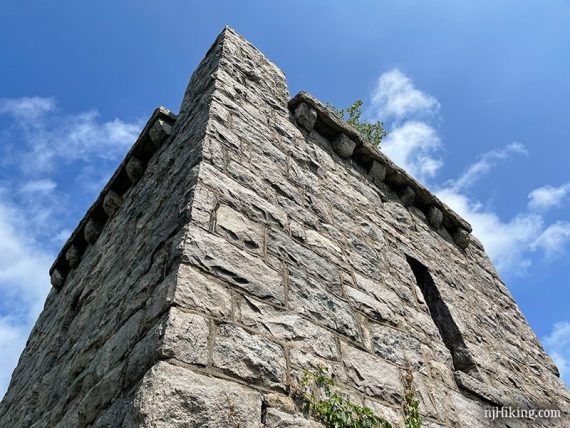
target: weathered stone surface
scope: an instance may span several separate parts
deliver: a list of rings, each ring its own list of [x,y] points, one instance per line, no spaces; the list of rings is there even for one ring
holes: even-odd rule
[[[414,202],[416,197],[416,193],[414,189],[413,188],[409,186],[405,186],[401,191],[399,196],[401,201],[404,206],[409,206],[413,205]]]
[[[230,29],[225,29],[194,73],[177,118],[164,108],[157,109],[122,163],[63,248],[50,272],[54,286],[27,344],[0,409],[0,427],[96,426],[316,427],[291,400],[291,393],[304,371],[326,366],[342,392],[356,403],[364,403],[394,424],[402,425],[403,369],[411,367],[424,426],[492,426],[483,416],[486,405],[499,399],[515,407],[560,408],[568,421],[570,397],[552,360],[547,356],[476,238],[467,236],[471,227],[425,188],[311,96],[303,93],[290,100],[283,74],[256,49]],[[301,101],[307,105],[308,132],[294,115]],[[339,133],[348,137],[356,146],[334,145]],[[122,201],[103,201],[112,189],[124,196]],[[408,186],[416,192],[413,201],[398,192]],[[352,160],[343,162],[333,151],[344,151]],[[554,426],[553,420],[537,421],[532,426]],[[146,166],[142,176],[133,159],[138,159]],[[82,254],[80,264],[73,243]]]
[[[165,325],[164,335],[162,340],[161,353],[163,357],[173,358],[191,364],[196,364],[204,366],[208,364],[208,354],[209,320],[197,314],[186,313],[174,307],[170,309]]]
[[[196,265],[206,272],[219,277],[235,286],[253,294],[262,299],[268,299],[277,303],[283,303],[284,297],[284,291],[281,274],[265,265],[262,260],[237,247],[233,246],[222,238],[209,234],[201,229],[195,228],[190,228],[186,240],[183,244],[183,252],[189,263]]]
[[[356,143],[352,140],[345,134],[341,133],[332,141],[332,148],[341,158],[346,159],[351,157],[353,153],[356,146]]]
[[[283,349],[278,345],[261,336],[251,334],[244,329],[233,324],[222,324],[217,328],[213,350],[213,366],[222,370],[245,381],[262,385],[271,388],[284,389],[286,380],[286,361]]]
[[[103,228],[102,224],[92,219],[89,219],[86,224],[84,230],[84,235],[85,239],[89,244],[94,245],[101,233]]]
[[[383,400],[397,404],[402,402],[403,392],[403,386],[400,382],[400,371],[395,367],[385,362],[379,357],[375,357],[368,353],[360,350],[341,342],[341,352],[349,380],[354,386],[358,390],[369,396],[382,398]]]
[[[79,247],[75,246],[77,245],[72,244],[68,249],[66,253],[66,258],[70,267],[72,268],[76,268],[79,264],[81,260],[82,252]]]
[[[114,215],[121,205],[123,201],[122,196],[110,189],[103,201],[103,208],[106,214],[110,217]]]
[[[351,308],[348,303],[332,294],[326,287],[315,280],[303,274],[303,272],[296,269],[289,269],[289,303],[291,310],[305,315],[344,335],[358,340],[360,336],[357,323]]]
[[[154,146],[158,147],[172,132],[171,125],[165,121],[159,118],[154,124],[149,131],[149,136],[151,141]]]
[[[442,211],[438,208],[434,206],[433,206],[429,208],[427,215],[428,222],[435,228],[439,228],[441,226],[443,219],[443,215]]]
[[[56,268],[52,273],[50,276],[50,279],[51,285],[57,289],[60,289],[63,285],[65,281],[65,276],[60,270]]]
[[[384,181],[386,174],[386,166],[376,160],[373,160],[368,172],[370,179],[375,183],[381,183]]]
[[[264,241],[264,227],[248,219],[242,214],[225,205],[221,205],[216,212],[216,231],[227,238],[226,239],[239,245],[249,251],[259,253],[263,251]]]
[[[456,243],[459,247],[463,249],[467,248],[470,242],[470,235],[468,231],[464,229],[458,229],[453,235],[453,237]]]
[[[301,103],[295,110],[295,118],[302,127],[310,133],[313,128],[317,118],[317,113],[315,109],[311,107],[304,103]]]
[[[136,183],[144,173],[144,166],[142,162],[138,159],[133,157],[125,164],[125,170],[130,180],[134,183]]]
[[[335,336],[327,330],[312,323],[298,315],[289,313],[246,297],[244,297],[241,302],[239,312],[242,323],[248,326],[254,327],[278,340],[312,353],[318,356],[328,359],[338,359],[338,353]]]
[[[174,366],[165,362],[160,362],[147,373],[134,400],[134,409],[127,419],[126,427],[197,427],[226,428],[234,426],[261,428],[261,394],[236,383],[199,374],[185,368]]]
[[[197,309],[206,314],[216,317],[223,317],[230,318],[232,302],[231,292],[223,282],[216,278],[206,275],[198,269],[187,265],[180,265],[176,274],[176,286],[173,298],[177,305],[190,309]]]

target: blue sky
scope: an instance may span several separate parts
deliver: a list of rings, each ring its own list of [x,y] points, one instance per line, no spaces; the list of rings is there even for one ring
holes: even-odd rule
[[[389,132],[383,150],[429,186],[472,223],[529,322],[559,366],[566,381],[570,383],[570,264],[568,258],[570,247],[570,1],[360,1],[342,2],[292,0],[285,2],[253,1],[127,1],[41,2],[0,0],[0,319],[0,395],[4,390],[50,286],[47,271],[60,247],[133,142],[155,106],[163,105],[177,112],[189,76],[224,25],[229,24],[255,44],[286,73],[291,94],[305,89],[320,99],[343,107],[362,97],[368,119],[382,118]]]

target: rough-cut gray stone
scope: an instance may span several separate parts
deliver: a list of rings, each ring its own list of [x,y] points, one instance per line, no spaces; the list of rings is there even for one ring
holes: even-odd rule
[[[50,279],[51,285],[57,289],[60,289],[63,285],[65,281],[65,276],[58,268],[54,269],[51,275],[50,274]]]
[[[384,181],[386,174],[386,166],[376,160],[373,160],[368,172],[370,179],[375,183],[381,183]]]
[[[272,388],[285,389],[286,375],[286,361],[283,349],[278,345],[261,336],[251,334],[244,329],[232,324],[223,324],[218,327],[215,337],[215,342],[213,346],[213,365],[221,370],[250,383],[255,383]]]
[[[427,216],[428,221],[433,228],[438,228],[441,226],[443,219],[443,214],[441,210],[437,207],[433,206],[431,206],[428,211]]]
[[[110,189],[103,201],[103,208],[106,214],[110,217],[112,217],[122,204],[123,200],[122,196]]]
[[[263,252],[264,240],[264,228],[263,226],[248,219],[242,214],[225,205],[221,205],[216,212],[216,230],[230,241],[236,243],[241,246],[250,251],[258,253]]]
[[[160,362],[147,373],[135,398],[133,411],[127,418],[127,427],[195,427],[224,428],[240,426],[255,428],[262,428],[261,417],[262,398],[260,393],[230,381],[215,378],[197,373],[186,368],[174,366],[165,362]]]
[[[144,165],[138,158],[133,157],[125,164],[125,170],[130,180],[135,184],[142,176],[144,172]]]
[[[153,125],[149,131],[149,136],[154,146],[158,147],[172,132],[171,125],[165,121],[159,118]]]
[[[82,252],[79,247],[74,244],[72,244],[68,249],[66,253],[66,258],[70,267],[72,268],[76,268],[79,264],[81,260]]]
[[[84,236],[86,241],[90,244],[95,244],[103,229],[103,225],[100,223],[92,219],[89,219],[86,224],[84,230]]]
[[[409,206],[413,205],[414,202],[416,197],[416,193],[414,189],[410,186],[405,186],[401,191],[399,195],[401,201],[404,206]]]
[[[301,103],[295,110],[295,117],[297,121],[306,131],[310,132],[313,128],[317,118],[317,113],[315,109],[311,107],[304,103]]]
[[[463,249],[467,248],[470,242],[470,235],[468,231],[464,229],[459,229],[453,234],[453,238],[458,246]]]
[[[471,227],[425,188],[311,96],[303,93],[290,100],[283,73],[231,29],[225,29],[194,73],[177,117],[162,107],[155,111],[127,156],[63,248],[50,272],[54,287],[29,338],[0,407],[0,426],[5,427],[159,427],[163,426],[248,427],[317,427],[290,398],[304,371],[326,367],[344,395],[369,406],[392,423],[402,425],[403,369],[410,366],[424,426],[493,426],[482,415],[489,403],[500,401],[516,407],[562,409],[562,420],[533,420],[532,427],[564,426],[570,414],[570,394],[476,238],[467,236]],[[334,137],[341,132],[356,144],[353,160],[346,162],[333,153]],[[307,105],[308,120],[317,115],[308,133],[293,116],[301,101]],[[417,192],[413,206],[397,192],[408,185]],[[121,205],[103,201],[111,188],[123,194]],[[145,163],[144,175],[133,166],[135,157]],[[73,245],[82,253],[80,264]]]
[[[341,133],[332,141],[332,147],[336,154],[337,153],[340,158],[346,159],[350,158],[352,155],[357,144],[352,140],[345,134]]]

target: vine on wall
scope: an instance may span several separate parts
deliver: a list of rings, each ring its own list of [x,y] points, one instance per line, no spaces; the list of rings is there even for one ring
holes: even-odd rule
[[[324,366],[320,366],[315,372],[304,370],[303,377],[299,389],[296,394],[301,400],[305,411],[316,420],[322,423],[328,428],[396,428],[397,426],[378,416],[368,407],[357,405],[334,389],[335,381],[329,376],[328,371]],[[405,391],[405,400],[403,404],[405,417],[405,428],[421,428],[421,418],[419,412],[419,402],[414,395],[412,370],[408,369],[404,377]]]

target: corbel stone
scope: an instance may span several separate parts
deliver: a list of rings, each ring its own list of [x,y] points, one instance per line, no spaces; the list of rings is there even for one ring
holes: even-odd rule
[[[103,227],[102,223],[97,222],[91,218],[87,222],[84,229],[84,235],[85,239],[88,243],[92,245],[96,242],[102,231]]]
[[[67,260],[69,265],[71,268],[75,268],[80,264],[82,253],[78,247],[74,244],[71,244],[67,251],[66,252],[65,256]]]
[[[50,281],[52,286],[58,290],[62,288],[64,284],[65,280],[65,276],[60,270],[56,268],[52,272],[50,276]]]
[[[456,231],[453,235],[453,237],[455,242],[460,248],[464,249],[468,247],[470,243],[471,239],[470,233],[466,230],[462,228],[460,228],[456,230]]]
[[[295,110],[294,115],[297,122],[300,125],[308,132],[311,132],[316,122],[317,116],[317,111],[305,103],[300,103]]]
[[[132,182],[132,183],[136,183],[144,173],[144,166],[142,162],[138,159],[133,157],[125,164],[125,170],[127,175]]]
[[[412,206],[415,200],[416,194],[415,190],[410,186],[406,185],[402,190],[399,195],[401,201],[404,206],[409,207],[407,206]]]
[[[428,222],[436,229],[440,227],[442,223],[443,219],[443,214],[441,210],[437,207],[435,206],[431,206],[428,211],[427,216]]]
[[[103,208],[106,214],[110,217],[117,211],[121,204],[123,200],[122,196],[121,196],[113,190],[109,190],[103,201]]]
[[[386,166],[378,161],[377,160],[373,160],[370,168],[368,172],[370,179],[375,183],[380,183],[384,181],[386,174]]]
[[[332,142],[333,149],[341,158],[346,159],[351,157],[353,153],[356,146],[356,143],[343,133],[340,133]]]
[[[149,137],[155,148],[158,148],[161,144],[171,133],[172,129],[171,125],[166,122],[162,119],[157,119],[149,131]]]

